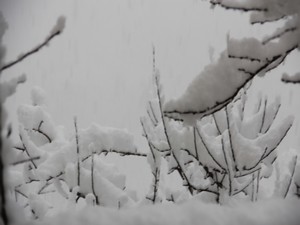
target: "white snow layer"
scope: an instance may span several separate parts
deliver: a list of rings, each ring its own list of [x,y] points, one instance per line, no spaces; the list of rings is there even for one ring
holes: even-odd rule
[[[212,110],[223,107],[228,101],[231,97],[235,95],[240,88],[245,85],[252,76],[248,74],[238,71],[236,63],[228,57],[228,54],[225,50],[221,55],[218,61],[214,64],[207,66],[190,84],[183,95],[178,99],[167,102],[164,107],[164,111],[168,114],[176,113],[191,114],[198,113],[203,115],[207,115]]]
[[[73,210],[66,211],[52,217],[47,217],[42,221],[38,221],[34,224],[52,225],[50,224],[61,225],[69,224],[76,225],[92,225],[101,224],[112,225],[116,224],[131,225],[155,224],[170,225],[194,224],[209,225],[247,225],[251,224],[268,225],[299,225],[300,217],[300,201],[296,199],[273,199],[251,203],[233,203],[228,206],[222,206],[211,204],[207,204],[194,200],[188,202],[180,205],[172,204],[143,206],[143,207],[118,210],[99,207],[89,207]]]

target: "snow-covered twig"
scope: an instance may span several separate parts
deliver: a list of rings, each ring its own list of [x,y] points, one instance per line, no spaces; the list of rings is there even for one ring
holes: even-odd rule
[[[229,186],[229,196],[233,195],[232,194],[232,178],[231,169],[228,167],[230,166],[227,158],[227,153],[226,155],[224,140],[222,136],[221,142],[222,146],[222,150],[224,157],[224,159],[226,164],[228,176]]]
[[[22,160],[11,163],[10,165],[14,166],[25,163],[30,161],[31,162],[35,160],[39,160],[40,158],[40,156],[35,156],[37,157],[33,157],[26,159]]]
[[[265,45],[271,41],[279,38],[285,34],[289,32],[292,32],[297,31],[297,27],[290,27],[286,28],[277,32],[273,35],[269,37],[264,40],[263,40],[262,44]]]
[[[159,104],[160,113],[162,122],[165,135],[168,145],[169,149],[171,149],[171,146],[169,138],[167,131],[166,125],[165,122],[165,118],[163,112],[162,105],[162,101],[161,97],[160,88],[159,78],[157,74],[155,74],[155,77],[156,91]]]
[[[95,183],[94,179],[95,181],[94,172],[94,153],[92,153],[91,160],[91,182],[92,192],[95,197],[96,201],[96,205],[99,205],[99,199],[95,191]]]
[[[200,139],[204,146],[207,152],[215,163],[224,171],[226,171],[226,170],[216,159],[212,154],[210,148],[209,150],[208,146],[204,140],[200,132],[198,127],[196,127],[196,129],[197,133],[200,138]]]
[[[22,143],[23,147],[24,150],[29,158],[29,159],[33,159],[32,158],[23,140],[23,138],[21,134],[19,135],[20,137],[20,139]],[[37,169],[37,165],[35,164],[33,160],[30,160],[30,162],[31,162],[35,169]]]
[[[212,0],[210,0],[210,3],[213,5],[218,5],[226,9],[237,10],[246,12],[253,11],[266,12],[269,10],[266,8],[262,8],[253,6],[249,6],[245,4],[246,5],[241,4],[240,5],[238,1],[231,2],[233,1]]]
[[[287,187],[286,191],[283,196],[285,198],[286,198],[288,193],[290,189],[290,187],[292,183],[293,178],[295,173],[297,162],[297,155],[293,158],[293,162],[292,169],[289,181]]]
[[[45,41],[35,47],[27,52],[27,53],[21,55],[15,60],[5,64],[0,68],[0,71],[3,71],[13,66],[18,63],[19,63],[31,55],[38,52],[39,51],[44,47],[49,45],[50,41],[55,37],[61,34],[63,31],[65,24],[65,17],[61,16],[60,16],[57,21],[56,25],[55,26],[48,37],[45,40]]]
[[[231,125],[229,119],[228,104],[225,108],[226,118],[228,131],[229,139],[230,147],[233,161],[234,165],[236,171],[238,171],[236,159],[236,156],[235,149],[232,142],[231,127]]]
[[[267,99],[265,99],[263,113],[261,124],[259,131],[259,133],[262,133],[262,130],[265,122],[266,112],[267,103]]]

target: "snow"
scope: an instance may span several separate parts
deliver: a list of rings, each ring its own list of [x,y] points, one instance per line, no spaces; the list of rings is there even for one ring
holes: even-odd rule
[[[296,83],[300,82],[300,72],[296,73],[292,75],[290,75],[286,73],[283,74],[281,79],[283,82],[290,83]]]
[[[64,16],[62,16],[58,17],[58,18],[55,25],[50,32],[49,36],[45,39],[47,40],[48,38],[49,37],[57,33],[57,32],[61,32],[59,33],[63,32],[63,31],[65,28],[66,17]]]
[[[227,56],[228,52],[223,52],[217,62],[205,67],[203,71],[193,80],[187,88],[185,93],[180,98],[166,102],[164,106],[164,112],[169,116],[174,116],[171,114],[182,114],[182,116],[188,115],[199,114],[198,119],[223,107],[237,94],[238,90],[246,84],[252,77],[251,75],[238,71],[238,65]],[[222,80],[222,83],[217,81]]]
[[[293,225],[298,225],[300,220],[299,211],[300,205],[300,201],[296,199],[274,199],[251,203],[239,203],[235,202],[230,205],[222,206],[211,204],[206,204],[195,200],[182,204],[166,204],[151,206],[144,206],[135,208],[119,210],[93,207],[88,207],[61,212],[54,217],[48,217],[42,222],[37,221],[35,224],[48,225],[54,224],[59,225],[71,224],[75,225],[80,224],[91,225],[100,223],[109,225],[120,224],[140,225],[147,224],[162,224],[166,225],[187,224],[220,225],[241,225],[245,224],[270,225],[282,225],[286,224]]]

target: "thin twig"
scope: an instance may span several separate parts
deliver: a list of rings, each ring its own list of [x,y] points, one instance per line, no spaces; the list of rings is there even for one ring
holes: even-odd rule
[[[91,180],[92,192],[95,197],[96,201],[96,205],[99,205],[99,199],[95,191],[95,183],[94,179],[95,181],[94,174],[94,153],[93,151],[91,158]]]
[[[35,156],[37,157],[33,157],[26,159],[25,159],[15,162],[11,163],[10,165],[14,166],[28,162],[31,162],[35,160],[39,160],[40,158],[40,156]]]
[[[204,146],[206,150],[212,159],[222,170],[226,171],[224,167],[220,164],[212,154],[210,150],[204,140],[201,134],[200,133],[200,132],[197,126],[196,128],[196,132],[197,130],[198,135],[200,138],[200,139]]]
[[[76,141],[76,145],[77,161],[77,182],[79,188],[80,186],[80,156],[79,141],[78,133],[77,124],[77,119],[78,118],[74,117],[75,134]]]
[[[288,185],[286,191],[284,195],[284,198],[286,198],[289,191],[290,187],[291,186],[295,171],[297,163],[297,154],[294,158],[294,160],[291,174]]]
[[[1,67],[0,72],[5,70],[19,63],[31,55],[34,55],[32,54],[36,53],[44,47],[49,45],[50,42],[54,37],[59,35],[63,31],[59,30],[49,36],[46,40],[37,46],[33,48],[34,49],[28,51],[27,53],[23,54],[20,56],[15,60],[11,62],[4,64],[5,65]]]

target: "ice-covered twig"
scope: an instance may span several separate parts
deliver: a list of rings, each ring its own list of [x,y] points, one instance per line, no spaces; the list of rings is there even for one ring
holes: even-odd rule
[[[65,24],[65,18],[64,16],[60,16],[57,20],[57,22],[55,26],[50,33],[46,38],[45,41],[35,47],[24,54],[22,54],[15,60],[5,64],[1,67],[0,71],[3,71],[13,66],[18,63],[19,63],[31,55],[38,52],[39,51],[44,47],[49,45],[50,41],[55,37],[61,34],[63,31]]]

